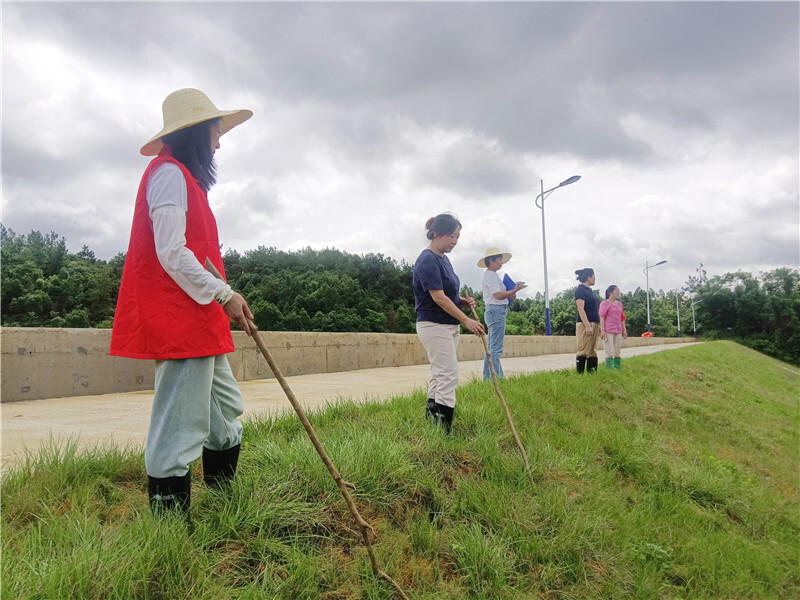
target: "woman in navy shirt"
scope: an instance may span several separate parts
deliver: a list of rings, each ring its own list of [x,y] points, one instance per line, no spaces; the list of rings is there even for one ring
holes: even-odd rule
[[[576,368],[578,373],[597,371],[597,361],[596,346],[600,329],[599,300],[590,287],[595,284],[595,275],[593,269],[586,268],[575,271],[580,284],[575,291],[575,296],[577,308],[576,331],[577,352],[576,359]]]
[[[461,309],[462,302],[474,308],[474,299],[459,296],[460,283],[446,254],[452,251],[459,239],[461,224],[453,214],[443,213],[426,221],[426,236],[430,243],[416,260],[413,271],[413,288],[415,299],[417,333],[425,349],[431,365],[431,377],[429,385],[426,418],[433,419],[445,427],[446,433],[450,432],[456,400],[455,392],[458,382],[458,363],[456,353],[459,337],[459,323],[475,335],[485,335],[482,323],[467,316]]]

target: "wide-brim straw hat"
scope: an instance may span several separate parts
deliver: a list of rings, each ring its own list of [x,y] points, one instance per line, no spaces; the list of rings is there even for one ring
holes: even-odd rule
[[[179,130],[211,119],[220,118],[223,134],[250,118],[254,113],[248,109],[226,110],[219,110],[202,91],[192,88],[184,88],[176,91],[167,96],[162,105],[163,121],[163,129],[149,140],[140,150],[141,154],[145,156],[153,156],[159,154],[164,145],[162,140],[164,136]]]
[[[487,249],[485,255],[477,262],[477,266],[483,268],[487,268],[486,258],[493,256],[502,255],[502,264],[507,263],[512,257],[511,253],[507,253],[501,252],[497,247],[492,247]]]

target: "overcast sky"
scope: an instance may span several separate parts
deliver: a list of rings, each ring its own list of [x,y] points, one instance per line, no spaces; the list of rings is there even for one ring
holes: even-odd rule
[[[75,253],[85,244],[104,260],[126,251],[136,190],[147,162],[138,149],[162,127],[161,104],[166,95],[182,86],[203,89],[220,109],[252,108],[255,117],[223,137],[217,155],[218,183],[209,194],[224,247],[244,253],[261,245],[286,250],[330,247],[357,254],[375,252],[411,264],[426,245],[424,221],[442,211],[454,211],[463,223],[462,238],[450,257],[462,282],[479,289],[482,272],[475,263],[491,245],[514,254],[505,272],[530,285],[521,298],[544,290],[541,211],[534,204],[543,179],[545,191],[576,173],[581,181],[553,192],[545,202],[548,271],[551,297],[575,284],[574,270],[593,266],[599,290],[616,283],[626,291],[645,286],[644,264],[669,261],[649,272],[652,289],[677,289],[703,263],[709,275],[797,266],[800,259],[798,182],[800,3],[751,2],[273,3],[2,3],[2,224],[20,234],[56,231]]]

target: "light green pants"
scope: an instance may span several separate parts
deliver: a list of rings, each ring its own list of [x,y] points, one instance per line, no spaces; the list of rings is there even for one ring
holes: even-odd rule
[[[145,451],[145,465],[148,476],[159,478],[184,476],[188,472],[189,464],[201,456],[204,445],[211,450],[226,450],[241,443],[242,425],[237,418],[243,413],[243,400],[237,383],[231,371],[226,355],[206,357],[155,361],[155,392]]]

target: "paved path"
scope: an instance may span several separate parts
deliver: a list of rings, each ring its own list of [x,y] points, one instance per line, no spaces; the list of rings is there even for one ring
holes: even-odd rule
[[[119,446],[143,446],[148,427],[153,391],[135,392],[13,402],[0,405],[2,416],[2,466],[21,460],[26,449],[36,451],[51,438],[61,445],[69,438],[78,440],[79,449],[112,441]],[[288,381],[295,395],[308,411],[338,400],[380,400],[426,387],[429,374],[429,364],[404,367],[393,367],[287,377]],[[261,414],[273,414],[292,409],[276,379],[240,382],[245,406],[245,419]],[[502,359],[505,375],[574,368],[574,353],[528,357],[506,358]],[[461,382],[482,376],[482,361],[466,361],[459,364]],[[625,357],[684,347],[692,343],[625,348],[623,352]],[[602,366],[602,351],[599,359]]]

